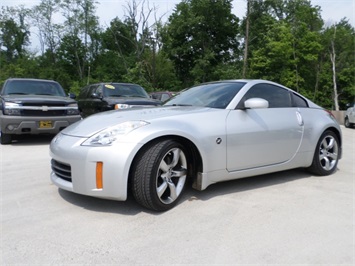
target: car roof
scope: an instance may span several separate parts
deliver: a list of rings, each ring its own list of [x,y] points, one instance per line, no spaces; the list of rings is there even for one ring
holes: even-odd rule
[[[57,82],[53,80],[43,79],[27,78],[10,78],[6,80],[9,81],[34,81],[49,82]]]

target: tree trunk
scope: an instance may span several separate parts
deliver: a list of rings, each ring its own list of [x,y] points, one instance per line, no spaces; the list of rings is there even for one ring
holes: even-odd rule
[[[333,81],[333,86],[334,98],[333,98],[336,112],[337,111],[339,111],[338,94],[336,76],[336,54],[334,42],[336,35],[336,27],[334,27],[334,32],[333,39],[331,42],[331,48],[330,57],[332,65]]]
[[[244,55],[243,68],[242,78],[246,78],[247,70],[248,63],[247,65],[248,59],[248,52],[249,34],[249,23],[250,5],[250,0],[248,0],[247,3],[247,9],[246,26],[245,43]]]

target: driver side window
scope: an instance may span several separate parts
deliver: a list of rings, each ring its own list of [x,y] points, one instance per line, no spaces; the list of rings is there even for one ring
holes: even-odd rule
[[[99,97],[100,96],[98,90],[99,86],[96,84],[92,85],[90,87],[89,97],[90,97],[94,94],[92,93],[96,93]]]
[[[267,100],[269,103],[269,108],[283,108],[292,107],[291,96],[288,90],[285,89],[274,85],[268,84],[259,84],[255,85],[251,88],[249,90],[245,95],[242,100],[243,103],[247,100],[251,98],[261,98]]]

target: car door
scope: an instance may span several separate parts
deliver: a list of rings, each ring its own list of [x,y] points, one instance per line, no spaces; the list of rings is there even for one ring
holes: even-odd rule
[[[270,84],[257,84],[250,88],[238,105],[237,109],[230,112],[226,120],[227,146],[227,171],[237,171],[283,163],[292,159],[299,148],[303,135],[304,128],[301,114],[297,107],[292,107],[292,97],[289,90]],[[267,100],[270,103],[268,108],[243,109],[245,100],[253,98],[259,98]]]
[[[90,86],[88,85],[81,89],[80,93],[79,94],[77,99],[78,105],[80,111],[82,116],[85,117],[87,116],[87,114],[90,102],[88,100],[89,96]]]
[[[92,96],[91,103],[91,110],[92,114],[100,112],[102,112],[104,106],[106,105],[104,99],[103,90],[103,86],[101,85],[99,86],[97,86],[92,89],[91,98]]]

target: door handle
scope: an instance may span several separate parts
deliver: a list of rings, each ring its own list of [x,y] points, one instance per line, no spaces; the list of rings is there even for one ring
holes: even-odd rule
[[[296,111],[296,114],[299,125],[302,126],[304,125],[304,123],[301,113],[298,111]]]

